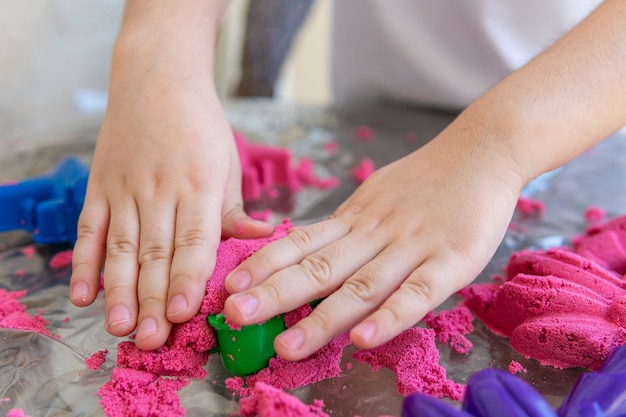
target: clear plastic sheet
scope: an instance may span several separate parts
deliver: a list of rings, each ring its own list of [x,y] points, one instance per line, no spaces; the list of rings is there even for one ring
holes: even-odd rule
[[[117,339],[104,332],[102,296],[89,308],[77,309],[68,300],[69,269],[54,271],[47,265],[52,255],[68,246],[36,246],[34,256],[28,258],[22,249],[32,245],[29,234],[13,232],[0,234],[0,287],[9,290],[27,289],[29,293],[21,300],[33,315],[42,312],[54,337],[0,328],[0,415],[12,408],[22,408],[29,416],[102,416],[96,390],[108,380],[115,362]],[[233,125],[252,141],[290,147],[296,160],[303,156],[314,159],[318,176],[338,176],[342,183],[333,190],[305,190],[294,196],[284,193],[278,201],[259,201],[248,204],[251,209],[270,207],[275,210],[274,221],[288,215],[297,224],[305,224],[324,218],[357,187],[349,172],[364,156],[370,156],[379,167],[423,145],[445,127],[455,116],[416,109],[391,107],[343,108],[297,107],[255,100],[228,102],[227,112]],[[527,188],[526,194],[546,203],[546,214],[540,218],[516,219],[517,227],[509,232],[491,262],[476,281],[488,281],[499,272],[512,252],[527,247],[546,247],[564,243],[584,229],[583,211],[591,205],[603,207],[611,217],[626,212],[626,146],[623,134],[616,134],[562,168],[540,178]],[[397,393],[393,374],[385,369],[375,372],[351,359],[353,347],[345,350],[342,376],[293,391],[305,403],[321,398],[331,416],[362,416],[399,415],[402,397]],[[446,346],[440,346],[441,360],[452,380],[463,383],[473,372],[486,367],[507,368],[512,359],[519,362],[529,371],[518,375],[533,384],[554,406],[558,405],[582,370],[561,370],[539,366],[536,361],[525,359],[510,348],[507,339],[495,336],[475,320],[476,329],[469,337],[475,347],[468,355],[454,353]],[[90,161],[99,125],[94,122],[53,135],[32,138],[33,145],[24,151],[3,153],[0,157],[0,182],[46,172],[64,155],[74,155]],[[224,386],[224,379],[230,376],[222,367],[218,355],[212,355],[206,367],[210,375],[204,380],[196,380],[178,393],[188,416],[230,416],[237,413],[238,403]],[[97,371],[87,369],[84,358],[104,348],[109,350],[106,363]],[[374,129],[374,137],[367,141],[358,140],[353,130],[362,124]],[[341,150],[337,153],[329,152],[323,144],[335,140]],[[449,308],[460,301],[454,295],[441,308]]]

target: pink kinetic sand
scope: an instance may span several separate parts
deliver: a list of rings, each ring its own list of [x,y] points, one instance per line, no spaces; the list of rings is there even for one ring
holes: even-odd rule
[[[101,398],[100,403],[105,415],[110,417],[157,416],[179,417],[185,415],[185,411],[176,392],[188,384],[189,380],[183,379],[166,379],[148,372],[125,368],[115,368],[112,373],[110,381],[99,389],[97,393]]]
[[[223,286],[228,273],[257,250],[276,239],[285,236],[291,225],[286,219],[282,224],[278,225],[271,237],[258,239],[242,240],[233,238],[222,241],[217,252],[218,261],[211,279],[207,282],[206,294],[199,313],[186,323],[175,325],[165,345],[155,351],[145,351],[138,349],[134,343],[129,341],[119,343],[116,367],[111,380],[100,389],[101,405],[107,416],[127,415],[148,415],[131,413],[141,404],[144,410],[158,409],[157,394],[163,391],[176,397],[176,402],[166,403],[177,413],[161,415],[177,415],[179,405],[176,390],[189,382],[189,378],[204,378],[206,374],[205,366],[208,358],[208,351],[217,345],[216,339],[206,320],[207,315],[221,313],[228,294]],[[173,384],[170,379],[163,378],[172,376],[180,377],[177,384]],[[131,414],[118,414],[126,411]]]
[[[49,262],[50,268],[54,271],[56,271],[70,267],[72,262],[72,252],[73,254],[72,248],[64,251],[59,252],[54,255]]]
[[[527,216],[536,215],[543,215],[545,211],[545,207],[544,203],[538,200],[526,197],[520,197],[517,202],[516,210],[522,214]]]
[[[451,311],[442,311],[437,315],[431,312],[425,316],[423,320],[427,326],[433,329],[436,335],[437,341],[449,344],[454,351],[458,353],[468,353],[472,347],[472,343],[465,336],[474,330],[472,323],[473,319],[473,315],[470,309],[463,305],[454,307]]]
[[[594,206],[590,206],[585,210],[584,217],[585,220],[591,223],[595,223],[604,220],[606,216],[606,211],[601,207]]]
[[[369,126],[361,125],[362,126],[357,126],[354,130],[354,134],[356,138],[362,141],[367,141],[373,138],[375,133],[373,129]]]
[[[509,365],[509,372],[512,374],[516,374],[521,372],[528,373],[527,369],[522,366],[519,362],[512,360]]]
[[[100,368],[104,364],[106,360],[106,356],[108,353],[108,349],[103,349],[93,354],[85,360],[87,367],[92,370],[96,370]]]
[[[35,253],[35,247],[32,245],[22,248],[20,251],[25,257],[27,259],[32,259]]]
[[[271,200],[276,198],[280,194],[278,189],[283,188],[293,192],[299,190],[304,186],[313,187],[323,189],[332,188],[338,184],[338,179],[334,177],[322,179],[315,175],[313,161],[305,157],[294,168],[291,152],[284,148],[252,143],[248,142],[242,134],[234,132],[235,139],[239,154],[242,170],[242,193],[244,201],[254,201],[265,197]]]
[[[317,176],[314,171],[314,162],[309,158],[301,158],[295,170],[296,177],[298,181],[298,189],[292,189],[292,191],[296,191],[302,186],[309,186],[321,189],[328,189],[336,187],[339,183],[339,179],[335,177],[330,177],[322,179]]]
[[[25,414],[25,412],[20,408],[15,408],[17,409],[12,409],[7,413],[6,417],[30,417],[29,415]]]
[[[239,414],[244,417],[330,417],[322,411],[324,405],[322,401],[316,400],[313,405],[307,405],[301,402],[298,398],[272,386],[258,381],[254,386],[251,395],[240,400]]]
[[[431,329],[414,327],[404,332],[389,342],[377,348],[358,351],[352,356],[362,363],[367,363],[376,368],[382,366],[391,369],[396,375],[396,385],[399,393],[406,396],[415,393],[424,393],[437,398],[447,398],[458,401],[462,399],[465,387],[446,378],[446,369],[439,364],[439,353],[435,343],[435,332]]]
[[[352,168],[351,173],[353,178],[356,182],[361,183],[365,181],[375,170],[374,162],[369,158],[365,157],[361,159],[358,165]]]
[[[335,153],[339,151],[339,144],[334,140],[330,140],[326,142],[325,142],[323,146],[323,148],[326,152],[331,153]]]
[[[10,292],[0,288],[0,328],[7,328],[14,329],[35,331],[51,337],[51,333],[46,328],[48,322],[39,315],[32,316],[26,312],[26,306],[17,301],[26,294],[26,291],[18,291]]]
[[[542,364],[560,368],[585,367],[595,371],[612,348],[626,343],[626,282],[623,275],[626,270],[626,216],[622,216],[577,239],[573,249],[556,248],[543,251],[523,250],[512,255],[507,268],[507,280],[500,284],[476,284],[461,291],[466,303],[488,328],[497,334],[508,337],[513,348],[528,358],[535,358]]]
[[[626,272],[626,216],[621,216],[610,221],[603,226],[598,228],[593,228],[587,231],[586,235],[582,236],[575,240],[574,245],[574,251],[584,257],[594,261],[603,267],[623,276]]]

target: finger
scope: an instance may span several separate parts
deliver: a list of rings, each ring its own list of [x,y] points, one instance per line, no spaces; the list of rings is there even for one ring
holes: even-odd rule
[[[236,237],[242,239],[251,239],[265,237],[271,235],[274,229],[274,226],[268,223],[258,220],[252,219],[248,214],[243,211],[243,207],[241,206],[233,206],[222,216],[222,235],[225,237]]]
[[[354,344],[361,348],[372,348],[383,344],[414,325],[430,311],[439,305],[450,295],[459,289],[459,271],[464,271],[463,267],[454,263],[452,256],[429,259],[417,268],[383,304],[373,313],[351,330],[350,337]]]
[[[225,237],[250,238],[256,238],[268,236],[271,234],[274,228],[270,224],[250,218],[244,211],[243,206],[241,173],[239,157],[236,148],[231,154],[230,172],[225,191],[224,202],[222,212],[222,235]]]
[[[175,207],[170,204],[171,199],[158,198],[139,199],[140,242],[138,255],[139,271],[137,290],[139,309],[137,331],[135,342],[140,349],[156,349],[164,344],[169,334],[172,325],[165,314],[171,264],[173,255],[174,225],[176,213]]]
[[[359,232],[352,232],[343,238],[306,257],[299,263],[278,271],[263,282],[247,291],[231,295],[226,301],[224,311],[227,317],[234,322],[241,325],[246,325],[261,322],[281,313],[289,311],[315,299],[328,295],[336,289],[362,266],[374,258],[384,248],[384,240],[372,241],[370,245],[363,247],[363,241],[371,241],[366,234]]]
[[[258,251],[232,271],[225,280],[225,287],[230,294],[240,292],[257,285],[264,281],[270,276],[285,268],[299,263],[307,256],[347,236],[350,231],[350,224],[336,217],[334,217],[315,224],[291,230],[286,237],[271,243]],[[358,253],[344,253],[346,257],[339,262],[350,262]],[[360,247],[359,242],[354,242]],[[316,263],[312,262],[312,266]]]
[[[180,323],[191,319],[199,310],[205,293],[206,283],[213,272],[217,248],[220,240],[220,218],[221,200],[210,194],[205,194],[194,197],[183,197],[179,203],[176,215],[176,228],[174,242],[174,253],[170,273],[170,282],[168,292],[168,299],[167,316],[170,321]]]
[[[407,247],[402,244],[395,244],[387,247],[342,284],[340,288],[318,305],[309,316],[300,321],[278,337],[275,342],[275,347],[278,355],[289,360],[297,360],[307,357],[338,335],[349,329],[381,305],[384,301],[420,263],[421,259],[417,257],[407,257]]]
[[[137,302],[137,279],[139,271],[138,257],[139,239],[139,220],[137,207],[133,200],[128,199],[116,206],[110,206],[111,218],[106,242],[107,252],[104,270],[105,310],[106,330],[116,336],[125,336],[134,330],[136,325],[138,307]]]
[[[106,244],[106,238],[108,229],[109,215],[108,205],[105,200],[95,200],[87,199],[77,225],[77,239],[72,252],[72,273],[70,283],[70,301],[77,306],[85,306],[91,304],[96,298],[100,288],[100,277],[105,258]]]

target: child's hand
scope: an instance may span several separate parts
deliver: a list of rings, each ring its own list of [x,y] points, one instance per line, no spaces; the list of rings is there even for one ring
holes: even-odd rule
[[[213,272],[216,251],[221,236],[258,237],[271,234],[272,225],[252,220],[243,212],[239,161],[231,130],[215,94],[207,72],[207,79],[197,79],[189,85],[185,80],[143,79],[134,84],[116,85],[95,151],[84,208],[79,221],[78,236],[74,251],[70,298],[78,306],[88,305],[95,299],[100,285],[100,274],[103,264],[106,308],[105,326],[110,333],[117,336],[127,335],[137,328],[136,345],[143,349],[156,349],[166,341],[172,324],[187,321],[200,309],[207,281]]]
[[[229,275],[226,284],[231,295],[226,302],[225,312],[229,319],[241,325],[259,322],[318,298],[327,297],[310,315],[282,334],[275,341],[276,352],[290,361],[305,358],[339,334],[351,328],[351,340],[360,348],[371,348],[382,344],[413,325],[450,295],[470,282],[480,273],[496,250],[507,228],[523,182],[512,161],[461,131],[457,134],[445,133],[418,151],[376,172],[327,220],[294,230],[286,237],[263,248]]]

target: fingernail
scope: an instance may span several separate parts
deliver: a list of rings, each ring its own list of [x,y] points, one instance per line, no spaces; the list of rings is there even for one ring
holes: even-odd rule
[[[115,305],[110,311],[108,317],[108,322],[107,326],[110,328],[126,322],[130,321],[131,315],[129,309],[122,305]]]
[[[377,331],[377,325],[373,322],[366,322],[354,327],[354,331],[359,334],[361,338],[365,341],[370,341],[375,335]]]
[[[251,295],[237,295],[233,297],[233,301],[238,310],[247,318],[254,314],[258,306],[258,302],[257,298]]]
[[[71,297],[72,300],[79,301],[84,301],[86,300],[89,293],[89,289],[87,284],[83,281],[77,281],[72,288]]]
[[[153,335],[157,333],[157,324],[155,320],[149,317],[142,320],[138,327],[137,333],[136,340],[139,340]]]
[[[237,291],[242,291],[248,288],[251,282],[251,278],[250,274],[245,270],[235,272],[229,279],[229,284]]]
[[[296,351],[300,349],[303,344],[304,340],[304,334],[302,330],[298,328],[294,328],[284,332],[276,338],[279,339],[279,343],[283,344],[288,350],[292,351]]]
[[[177,315],[186,311],[188,307],[187,299],[182,295],[175,295],[170,301],[168,305],[167,312],[167,317],[173,317]]]

